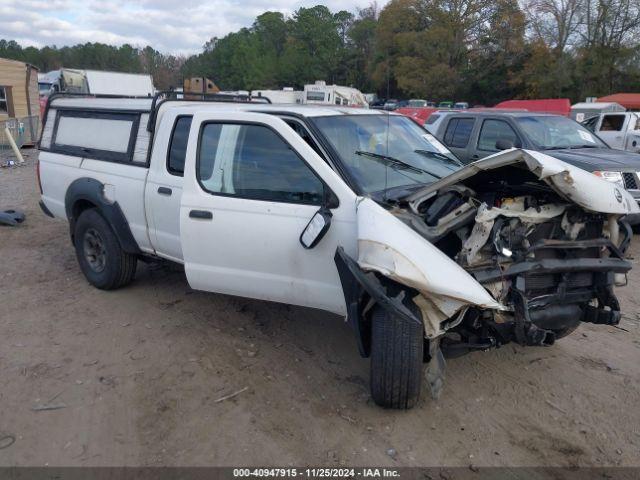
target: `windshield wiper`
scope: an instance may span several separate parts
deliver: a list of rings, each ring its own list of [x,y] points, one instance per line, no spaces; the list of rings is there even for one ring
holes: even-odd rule
[[[442,160],[446,162],[460,167],[461,165],[459,162],[441,153],[422,149],[418,149],[413,152],[429,157]]]
[[[442,178],[442,177],[431,172],[412,165],[403,161],[387,155],[379,154],[373,152],[361,151],[359,150],[354,153],[360,156],[363,156],[382,161],[384,163],[395,167],[401,169],[412,171],[416,173],[426,173],[438,179]]]

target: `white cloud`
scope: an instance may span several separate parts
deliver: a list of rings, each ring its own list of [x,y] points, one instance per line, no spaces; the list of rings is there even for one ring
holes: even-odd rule
[[[224,0],[19,0],[0,0],[0,38],[13,39],[24,45],[42,46],[47,45],[65,46],[88,42],[100,42],[117,45],[127,43],[141,47],[149,45],[164,53],[187,54],[199,52],[203,44],[214,36],[221,37],[228,33],[251,25],[256,16],[268,10],[274,10],[289,15],[301,6],[309,7],[322,2],[333,11],[346,10],[354,11],[368,5],[369,0],[331,0],[323,2],[311,0],[248,0],[244,1]]]

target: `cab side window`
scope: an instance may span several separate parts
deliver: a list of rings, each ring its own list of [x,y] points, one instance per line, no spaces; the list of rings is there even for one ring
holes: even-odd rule
[[[199,149],[197,167],[198,180],[203,188],[210,193],[256,200],[317,205],[321,205],[323,197],[323,184],[311,169],[281,137],[268,127],[260,125],[209,123],[202,128]]]
[[[520,143],[517,135],[511,126],[506,121],[488,119],[483,122],[478,141],[478,150],[489,151],[495,152],[499,150],[496,146],[497,140],[506,140],[511,142],[515,146],[519,145]]]
[[[604,115],[601,126],[599,131],[622,131],[625,119],[625,115]]]
[[[456,148],[465,148],[467,145],[472,132],[475,121],[473,118],[454,118],[449,121],[444,137],[444,143],[448,146]]]
[[[167,161],[167,170],[172,174],[178,176],[183,176],[187,145],[192,118],[191,116],[179,116],[176,120],[173,129],[169,145]]]

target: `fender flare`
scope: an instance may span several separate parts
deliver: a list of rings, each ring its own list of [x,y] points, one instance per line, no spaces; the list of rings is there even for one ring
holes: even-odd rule
[[[342,247],[337,247],[334,258],[342,286],[347,310],[347,322],[355,332],[360,354],[364,357],[370,357],[371,323],[364,318],[365,310],[369,301],[372,300],[390,313],[405,321],[416,322],[423,327],[423,321],[414,314],[403,302],[404,298],[400,295],[393,297],[383,283],[372,273],[367,273],[360,268],[356,261],[347,254]],[[408,288],[403,288],[400,292],[404,292]]]
[[[118,239],[123,250],[128,253],[133,254],[140,254],[142,253],[138,245],[131,232],[129,225],[125,216],[117,202],[111,202],[104,197],[104,184],[93,178],[80,178],[73,181],[69,186],[65,195],[65,210],[69,223],[72,240],[74,235],[76,217],[75,208],[79,201],[89,202],[94,205],[110,226]]]

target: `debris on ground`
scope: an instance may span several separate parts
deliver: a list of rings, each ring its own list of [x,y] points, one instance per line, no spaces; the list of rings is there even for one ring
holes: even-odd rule
[[[247,390],[248,390],[249,387],[245,387],[241,389],[228,395],[221,397],[214,401],[214,403],[219,403],[229,399],[233,398]]]
[[[15,436],[8,434],[0,434],[0,450],[6,449],[15,443]]]
[[[58,403],[60,404],[53,404],[37,405],[31,408],[32,411],[43,411],[56,410],[60,409],[67,408],[67,405],[63,403]]]
[[[12,209],[4,210],[5,211],[0,210],[0,225],[16,226],[24,221],[26,217],[24,213]]]

